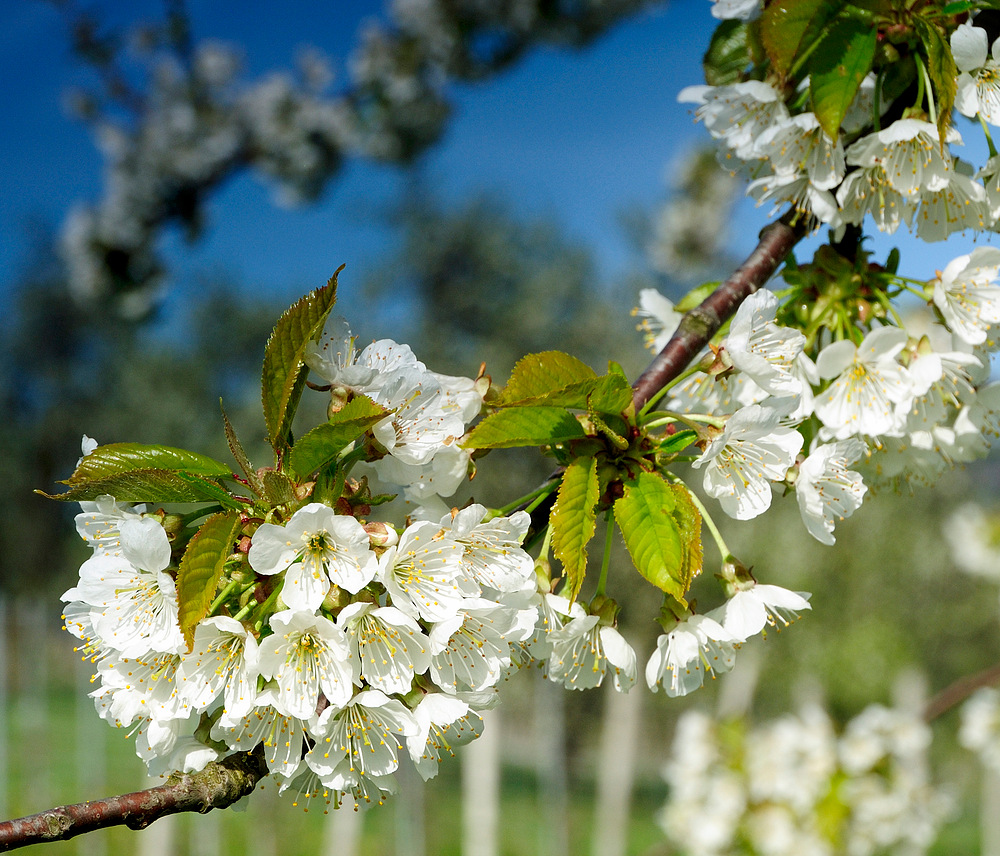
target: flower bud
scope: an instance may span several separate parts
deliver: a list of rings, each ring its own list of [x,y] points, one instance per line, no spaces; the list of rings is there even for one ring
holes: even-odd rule
[[[363,527],[368,534],[373,547],[381,547],[386,548],[394,546],[398,543],[399,536],[395,528],[388,525],[382,522],[368,522]]]

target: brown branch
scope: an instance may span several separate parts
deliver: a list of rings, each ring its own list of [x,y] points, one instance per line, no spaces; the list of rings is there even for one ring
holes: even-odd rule
[[[697,307],[686,314],[672,337],[634,384],[634,401],[637,410],[646,404],[656,393],[683,371],[709,342],[725,321],[733,315],[744,299],[764,285],[794,246],[808,232],[802,224],[790,225],[787,217],[768,225],[761,231],[758,244],[741,266],[737,269]]]
[[[165,785],[100,800],[55,808],[27,817],[0,823],[0,852],[34,844],[69,839],[79,834],[113,826],[124,825],[136,830],[144,828],[157,819],[171,814],[188,811],[206,813],[214,808],[226,808],[253,791],[257,784],[268,772],[260,747],[252,752],[237,753],[208,766],[198,773],[172,775]]]
[[[923,717],[925,721],[930,723],[967,699],[977,690],[983,687],[997,685],[1000,681],[1000,663],[977,673],[960,678],[935,695],[925,706]]]

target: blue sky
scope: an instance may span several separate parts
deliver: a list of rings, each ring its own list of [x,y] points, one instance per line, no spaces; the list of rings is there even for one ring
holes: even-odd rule
[[[631,18],[583,51],[543,48],[499,78],[455,90],[455,116],[442,143],[425,158],[421,167],[443,199],[457,202],[484,191],[496,193],[521,215],[553,217],[570,236],[592,247],[603,275],[613,275],[628,266],[630,249],[616,218],[622,210],[637,207],[651,209],[663,198],[665,168],[704,134],[675,96],[682,86],[701,82],[700,58],[715,23],[706,0],[679,0]],[[13,0],[2,5],[0,67],[8,84],[0,97],[4,129],[0,151],[0,230],[0,307],[5,305],[40,231],[57,230],[68,208],[99,196],[101,162],[85,128],[66,116],[61,105],[66,88],[87,78],[70,54],[64,23],[52,6],[40,0]],[[176,284],[191,283],[198,272],[221,272],[265,288],[288,300],[322,283],[342,263],[348,264],[340,293],[347,298],[352,280],[389,251],[395,239],[376,214],[396,197],[405,177],[398,169],[358,161],[337,176],[320,203],[292,210],[274,205],[272,187],[248,175],[231,181],[212,200],[205,237],[193,246],[170,234],[164,244]],[[241,45],[251,77],[292,64],[298,48],[311,43],[336,60],[344,60],[364,19],[382,11],[380,2],[256,2],[253,14],[232,14],[233,4],[222,0],[189,0],[194,37],[219,39]],[[880,256],[896,243],[920,252],[904,258],[905,269],[923,278],[972,245],[959,236],[929,251],[905,235],[876,243]],[[90,5],[103,20],[155,18],[162,6],[149,0],[126,4],[105,0]],[[735,250],[746,252],[767,217],[748,204],[741,208]]]

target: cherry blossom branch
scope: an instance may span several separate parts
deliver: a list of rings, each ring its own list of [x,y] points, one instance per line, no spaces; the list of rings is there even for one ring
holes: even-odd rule
[[[206,813],[215,808],[226,808],[252,792],[258,783],[269,772],[261,751],[236,753],[210,765],[198,773],[172,775],[165,785],[104,799],[54,808],[31,816],[0,823],[0,852],[34,844],[69,839],[79,834],[122,824],[136,830],[142,829],[161,817],[187,811]]]
[[[923,716],[925,721],[932,722],[964,701],[980,688],[1000,684],[1000,663],[974,674],[965,676],[955,681],[934,696],[926,705]]]
[[[808,232],[800,217],[798,223],[790,224],[791,217],[787,215],[780,220],[766,226],[760,233],[759,243],[742,265],[738,268],[698,306],[686,314],[672,337],[634,384],[634,401],[638,411],[662,388],[681,373],[707,344],[725,321],[733,315],[743,300],[764,285],[794,246]]]

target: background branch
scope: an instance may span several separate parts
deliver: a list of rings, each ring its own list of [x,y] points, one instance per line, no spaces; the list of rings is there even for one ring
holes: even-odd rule
[[[69,839],[79,834],[119,825],[138,830],[167,815],[188,811],[206,813],[215,808],[226,808],[251,793],[268,771],[260,746],[253,751],[234,754],[218,762],[211,763],[198,773],[172,775],[165,785],[105,799],[55,808],[30,816],[0,823],[0,852],[34,844]]]

